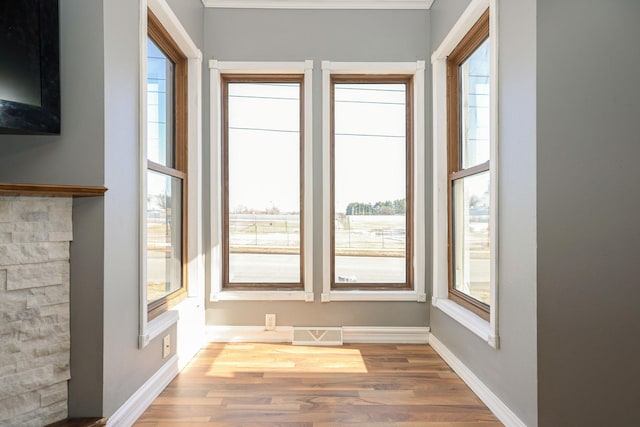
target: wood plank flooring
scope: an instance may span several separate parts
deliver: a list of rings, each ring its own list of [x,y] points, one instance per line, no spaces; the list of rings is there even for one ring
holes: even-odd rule
[[[135,425],[139,427],[224,426],[277,426],[322,427],[350,425],[411,427],[415,426],[448,427],[503,426],[496,418],[436,353],[429,345],[355,344],[338,347],[313,347],[272,344],[229,343],[209,345],[179,374],[139,419]]]

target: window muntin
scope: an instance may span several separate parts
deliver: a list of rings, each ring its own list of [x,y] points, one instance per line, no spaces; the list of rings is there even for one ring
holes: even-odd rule
[[[147,205],[146,222],[146,239],[147,303],[149,320],[162,313],[186,296],[186,271],[185,266],[187,190],[186,186],[187,140],[187,87],[186,82],[187,60],[155,16],[149,11],[148,16],[147,65],[147,172],[146,195]]]
[[[331,156],[331,226],[331,252],[332,289],[412,289],[412,224],[411,220],[412,204],[412,125],[412,78],[405,76],[370,76],[332,75],[331,80]]]
[[[449,183],[449,297],[488,320],[490,308],[490,216],[490,159],[489,70],[490,66],[489,37],[489,15],[487,11],[453,51],[447,60]]]
[[[303,181],[302,176],[303,146],[303,79],[303,75],[277,76],[223,75],[222,80],[223,120],[223,171],[225,183],[223,198],[223,287],[238,289],[295,289],[303,287]]]

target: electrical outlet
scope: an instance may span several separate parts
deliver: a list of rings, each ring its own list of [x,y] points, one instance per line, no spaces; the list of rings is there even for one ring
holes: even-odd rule
[[[172,336],[168,335],[163,338],[163,347],[162,358],[166,358],[170,355],[171,351],[171,337]]]
[[[276,314],[265,314],[265,330],[270,331],[272,331],[276,329]]]

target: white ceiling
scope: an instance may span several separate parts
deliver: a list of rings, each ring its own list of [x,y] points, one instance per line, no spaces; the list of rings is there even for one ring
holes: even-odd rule
[[[267,9],[420,9],[422,10],[430,8],[434,0],[202,0],[205,7],[220,8],[244,8]]]

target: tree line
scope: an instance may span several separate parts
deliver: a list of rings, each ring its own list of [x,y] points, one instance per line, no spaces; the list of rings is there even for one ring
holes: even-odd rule
[[[347,205],[346,210],[346,215],[406,215],[406,199],[399,199],[392,201],[379,201],[373,204],[372,203],[352,202]]]

